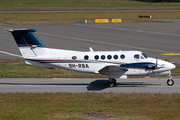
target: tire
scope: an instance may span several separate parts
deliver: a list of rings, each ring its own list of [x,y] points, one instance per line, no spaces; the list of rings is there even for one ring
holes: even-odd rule
[[[115,85],[116,83],[116,79],[113,78],[112,81]]]
[[[167,85],[172,86],[174,83],[175,82],[171,79],[168,79],[167,81]]]
[[[113,87],[114,85],[114,83],[113,82],[109,82],[108,86],[109,84],[109,87]]]

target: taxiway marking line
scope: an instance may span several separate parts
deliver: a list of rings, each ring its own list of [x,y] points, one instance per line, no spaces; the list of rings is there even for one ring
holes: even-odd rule
[[[84,41],[96,43],[104,44],[116,46],[126,47],[130,48],[141,49],[145,50],[158,52],[165,53],[171,53],[167,51],[166,51],[151,49],[145,48],[132,46],[120,44],[111,43],[99,41],[85,39],[72,37],[59,35],[46,33],[41,32],[37,32],[35,33],[42,34],[52,36],[64,38],[72,39]],[[135,30],[131,30],[119,28],[114,28],[112,29],[126,30],[130,31],[134,31]],[[0,26],[2,28],[7,29],[9,28],[7,28]],[[103,28],[111,28],[109,27],[100,27]],[[139,31],[138,29],[138,32],[146,32],[144,31]],[[87,26],[89,25],[81,25],[83,26]],[[90,27],[94,27],[95,26],[88,26]],[[2,51],[6,54],[7,52]],[[10,52],[9,56],[11,54]]]
[[[73,39],[77,40],[90,42],[103,44],[117,46],[126,47],[130,48],[141,49],[150,51],[154,51],[164,53],[169,53],[166,51],[158,50],[145,48],[132,46],[125,45],[112,43],[99,41],[86,39],[72,37],[60,35],[46,33],[40,32],[36,32],[36,33],[50,36],[59,37],[64,38]]]
[[[80,87],[84,88],[88,86],[89,85],[30,85],[26,84],[28,85],[14,84],[0,84],[0,86],[4,87],[7,86],[13,86],[17,87],[15,86],[22,87],[38,87],[36,86],[43,87],[53,87],[51,88],[56,87]],[[143,86],[144,87],[151,88],[155,87],[153,88],[158,87],[159,88],[160,87],[165,88],[163,87],[167,88],[165,87],[169,88],[170,86],[166,85],[145,85],[141,84],[143,85],[138,85],[138,87],[142,87]],[[170,87],[172,88],[177,88],[178,87],[179,89],[180,85],[174,85],[172,86]],[[129,88],[129,85],[117,85],[117,87],[123,87],[128,86]],[[134,86],[136,86],[135,84]],[[132,86],[133,88],[133,85]]]
[[[9,28],[0,26],[0,28],[1,28],[6,31],[6,30],[11,29],[16,29],[14,28]]]
[[[19,57],[23,58],[21,57],[23,56],[15,54],[3,51],[0,51],[0,53],[1,53],[13,56]],[[0,26],[0,28],[3,28],[4,30],[11,29],[13,28],[9,28]]]
[[[23,58],[21,57],[23,56],[15,54],[3,51],[0,51],[0,53],[1,53],[13,56],[19,57]]]
[[[8,27],[4,27],[0,26],[0,28],[6,29]]]
[[[165,35],[176,36],[180,36],[179,34],[171,34],[158,32],[144,31],[139,30],[135,30],[120,28],[115,28],[100,26],[96,26],[84,25],[80,24],[76,24],[74,25],[85,26],[92,27],[101,28],[105,28],[118,30],[129,31],[136,32],[145,33],[156,34]]]
[[[160,53],[163,55],[180,55],[180,53]]]
[[[16,87],[48,87],[52,88],[57,87],[78,87],[85,88],[89,86],[87,85],[82,85],[84,86],[78,85],[27,85],[13,84],[2,84],[4,85],[0,85],[2,87],[7,87],[11,86]]]

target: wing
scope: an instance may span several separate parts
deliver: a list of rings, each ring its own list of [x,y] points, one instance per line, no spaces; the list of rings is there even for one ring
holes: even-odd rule
[[[111,74],[115,75],[118,74],[122,74],[126,72],[127,70],[128,72],[128,69],[122,68],[119,66],[111,65],[113,66],[106,66],[97,72],[101,73],[99,74],[108,75],[113,75]]]

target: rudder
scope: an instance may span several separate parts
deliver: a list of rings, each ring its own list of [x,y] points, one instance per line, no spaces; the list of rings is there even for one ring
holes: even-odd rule
[[[34,33],[35,32],[37,31],[33,29],[16,29],[14,30],[10,29],[12,30],[8,30],[6,31],[11,32],[18,46],[21,53],[24,58],[29,57],[34,57],[39,55],[43,55],[43,53],[46,53],[46,49],[43,48],[47,48],[46,47]]]
[[[33,33],[37,31],[33,29],[17,29],[15,30],[9,30],[7,31],[11,32],[19,48],[20,47],[28,46],[30,47],[34,45],[37,45],[37,47],[46,47],[39,39],[39,38]]]

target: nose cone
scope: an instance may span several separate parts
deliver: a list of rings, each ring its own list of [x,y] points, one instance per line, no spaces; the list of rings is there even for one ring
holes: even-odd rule
[[[163,60],[159,60],[158,58],[157,64],[158,63],[157,67],[157,71],[161,72],[166,71],[168,71],[176,68],[177,67],[173,64],[169,62]]]
[[[168,62],[167,67],[168,68],[171,70],[176,68],[177,67],[173,64]]]
[[[172,69],[175,69],[176,67],[173,63],[172,65]]]

